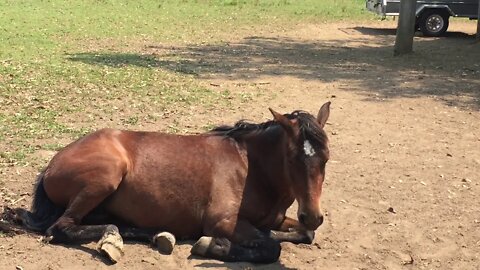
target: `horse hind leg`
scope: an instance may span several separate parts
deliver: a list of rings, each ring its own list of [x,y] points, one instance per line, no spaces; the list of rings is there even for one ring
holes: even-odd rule
[[[48,229],[44,241],[51,243],[75,243],[79,244],[86,243],[93,241],[98,241],[97,250],[101,253],[105,255],[114,263],[118,262],[123,255],[123,240],[116,225],[111,224],[101,225],[77,225],[68,217],[63,216],[53,225]]]
[[[75,217],[73,207],[69,207],[63,216],[58,219],[56,223],[47,230],[45,241],[52,243],[84,243],[98,240],[97,249],[101,254],[105,255],[114,263],[118,262],[123,255],[123,239],[140,241],[150,243],[154,245],[161,254],[171,254],[175,245],[175,237],[171,234],[167,232],[161,232],[151,229],[145,229],[126,226],[122,224],[114,225],[115,224],[97,225],[80,225],[79,219]],[[93,222],[113,220],[108,215],[104,216],[100,215],[96,216],[89,215],[85,217],[86,222]]]
[[[176,242],[175,236],[169,232],[163,231],[158,231],[157,229],[145,228],[140,228],[128,225],[128,224],[107,212],[103,207],[99,206],[82,219],[82,224],[95,225],[109,223],[117,225],[119,230],[120,235],[124,240],[137,241],[149,243],[156,247],[159,252],[163,254],[168,255],[172,253]]]
[[[108,256],[111,261],[115,264],[123,255],[123,240],[116,225],[111,224],[101,225],[81,225],[82,219],[117,189],[117,187],[104,189],[97,186],[95,190],[91,190],[85,189],[79,192],[72,202],[67,208],[63,214],[46,232],[46,241],[53,243],[84,243],[94,241],[98,241],[98,251]]]

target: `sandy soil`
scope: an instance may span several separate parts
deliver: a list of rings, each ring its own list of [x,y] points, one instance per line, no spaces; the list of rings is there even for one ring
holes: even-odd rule
[[[232,122],[244,118],[260,122],[270,118],[268,106],[285,113],[299,108],[315,113],[326,100],[332,101],[331,117],[326,129],[330,137],[332,157],[327,168],[327,175],[322,202],[327,221],[318,229],[314,245],[284,244],[280,262],[264,266],[241,263],[226,263],[189,257],[190,243],[181,243],[170,256],[162,255],[152,248],[141,243],[127,243],[123,260],[115,265],[110,265],[95,252],[93,243],[79,247],[44,245],[38,241],[39,236],[0,237],[0,269],[123,269],[189,269],[197,267],[247,269],[478,269],[480,265],[480,68],[480,45],[473,44],[474,22],[452,21],[449,36],[441,38],[415,37],[415,54],[400,58],[393,57],[393,45],[395,37],[394,22],[380,22],[360,24],[344,23],[317,25],[298,25],[294,31],[267,30],[237,37],[217,46],[144,46],[145,53],[154,53],[160,57],[173,54],[183,58],[183,67],[198,70],[198,81],[210,88],[262,94],[242,106],[209,111],[193,106],[189,109],[197,113],[186,114],[176,119],[181,125],[196,130],[208,121],[219,124]],[[1,172],[6,186],[0,204],[29,205],[29,196],[36,171],[28,166],[3,168]],[[8,193],[23,194],[26,200],[14,201],[8,199]],[[50,156],[51,152],[37,152],[41,156]],[[289,214],[297,216],[293,206]],[[171,118],[158,121],[168,124]]]

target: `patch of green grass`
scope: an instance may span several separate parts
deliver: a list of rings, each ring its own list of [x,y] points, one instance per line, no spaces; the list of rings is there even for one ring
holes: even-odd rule
[[[363,19],[372,17],[364,10],[364,0],[307,0],[303,1],[283,0],[141,0],[137,1],[107,0],[5,0],[0,2],[0,150],[0,164],[26,164],[29,155],[40,147],[47,150],[57,150],[60,145],[56,141],[60,138],[74,139],[94,129],[93,122],[112,122],[131,127],[145,121],[157,121],[164,111],[178,111],[193,105],[209,108],[215,106],[229,106],[234,102],[248,102],[256,97],[250,93],[240,93],[228,90],[218,91],[201,86],[195,81],[199,71],[179,58],[164,62],[153,55],[142,54],[146,40],[151,44],[204,44],[221,43],[224,38],[257,27],[288,27],[300,23],[319,22],[344,19]],[[182,132],[177,122],[166,128],[171,132]]]
[[[118,41],[127,41],[131,38],[140,39],[148,38],[157,41],[187,42],[220,40],[223,34],[257,25],[282,25],[300,22],[318,22],[347,19],[363,19],[373,17],[364,9],[364,0],[306,0],[302,1],[262,0],[241,1],[237,0],[192,0],[188,1],[168,0],[164,1],[150,0],[127,1],[117,0],[96,1],[92,0],[52,0],[48,1],[28,0],[8,0],[0,2],[0,57],[6,59],[19,59],[32,58],[48,62],[54,56],[71,49],[86,40],[112,38]]]
[[[36,150],[32,145],[22,145],[22,147],[17,147],[19,148],[13,151],[8,151],[0,152],[0,160],[2,160],[2,163],[10,165],[15,165],[22,166],[27,164],[26,158]]]
[[[44,150],[53,151],[57,151],[63,148],[64,146],[63,144],[55,143],[48,143],[44,144],[40,147]]]
[[[212,123],[208,123],[202,126],[202,130],[206,132],[211,130],[217,126],[217,125]]]

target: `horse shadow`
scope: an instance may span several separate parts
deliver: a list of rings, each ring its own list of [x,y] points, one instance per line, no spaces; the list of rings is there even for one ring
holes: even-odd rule
[[[191,260],[195,259],[202,260],[206,260],[206,261],[194,265],[194,267],[209,268],[224,268],[236,270],[253,269],[263,269],[268,270],[273,269],[290,270],[294,270],[298,268],[291,268],[284,265],[279,261],[269,264],[258,264],[238,262],[233,263],[229,262],[214,261],[209,259],[205,259],[201,257],[191,255],[186,259]]]
[[[284,266],[280,261],[270,264],[256,264],[245,262],[224,262],[193,255],[189,255],[186,260],[193,261],[201,261],[195,264],[194,267],[211,268],[224,268],[236,270],[253,269],[263,269],[267,270],[274,269],[289,270],[293,270],[297,268],[292,268]],[[54,244],[63,248],[79,250],[86,253],[91,255],[92,259],[96,260],[108,266],[116,265],[105,256],[96,250],[96,249],[81,245],[61,244]],[[193,245],[195,241],[181,241],[176,245]],[[146,243],[135,241],[125,241],[125,244],[144,244]],[[153,251],[156,249],[152,247]]]
[[[56,246],[60,246],[64,248],[71,249],[78,251],[78,250],[86,253],[90,255],[95,260],[99,261],[108,266],[111,266],[116,264],[113,262],[105,256],[103,255],[95,249],[91,248],[81,245],[77,245],[65,244],[57,243]]]

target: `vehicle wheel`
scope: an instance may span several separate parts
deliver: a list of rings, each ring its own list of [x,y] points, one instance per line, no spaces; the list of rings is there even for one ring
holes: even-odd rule
[[[439,9],[430,9],[423,12],[421,16],[419,21],[419,25],[420,29],[425,36],[439,36],[445,33],[449,25],[449,15],[446,11]]]

